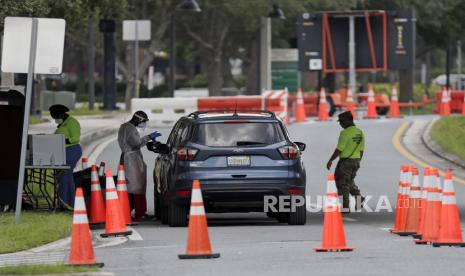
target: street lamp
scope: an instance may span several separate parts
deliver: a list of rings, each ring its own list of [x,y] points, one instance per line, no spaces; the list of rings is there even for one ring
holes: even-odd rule
[[[171,16],[171,28],[170,51],[170,88],[171,96],[174,97],[175,85],[175,77],[176,73],[175,62],[175,25],[175,21],[174,17],[176,12],[202,12],[196,0],[185,0],[177,6]]]
[[[269,12],[267,17],[260,17],[259,22],[259,26],[257,44],[257,90],[260,95],[261,93],[261,89],[267,86],[270,86],[271,72],[271,19],[278,19],[282,20],[286,19],[284,13],[278,5],[274,4],[271,11]]]

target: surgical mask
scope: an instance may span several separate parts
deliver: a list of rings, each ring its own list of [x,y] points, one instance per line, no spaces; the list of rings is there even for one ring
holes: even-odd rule
[[[138,125],[137,127],[141,129],[145,129],[146,127],[146,122],[143,122],[139,124]]]
[[[63,123],[63,119],[59,118],[58,119],[54,119],[55,123],[59,125],[59,124]]]

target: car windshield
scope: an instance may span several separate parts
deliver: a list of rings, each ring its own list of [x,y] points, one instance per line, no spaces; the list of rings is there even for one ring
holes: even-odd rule
[[[203,145],[214,147],[231,147],[242,146],[240,147],[253,146],[268,145],[280,142],[284,140],[284,135],[281,128],[277,122],[245,122],[243,123],[207,123],[199,124],[195,135],[194,142]]]

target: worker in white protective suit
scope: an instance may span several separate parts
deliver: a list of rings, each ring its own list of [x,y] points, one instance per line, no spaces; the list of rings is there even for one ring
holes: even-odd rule
[[[121,150],[120,164],[124,165],[131,210],[135,210],[135,214],[134,221],[138,221],[145,218],[147,209],[146,196],[146,187],[147,167],[142,155],[141,148],[143,147],[150,141],[156,142],[156,138],[162,135],[159,132],[155,131],[146,136],[140,137],[139,130],[144,130],[148,121],[148,117],[146,113],[142,111],[136,111],[131,119],[131,120],[121,125],[118,134],[118,143]]]

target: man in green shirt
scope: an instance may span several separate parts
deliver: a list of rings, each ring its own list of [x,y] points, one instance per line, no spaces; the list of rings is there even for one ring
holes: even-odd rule
[[[61,209],[72,210],[74,205],[75,191],[75,185],[73,175],[73,171],[82,155],[82,149],[79,143],[80,143],[81,130],[79,122],[73,117],[68,114],[69,109],[63,105],[58,104],[50,107],[49,109],[51,117],[55,120],[57,127],[55,134],[61,134],[64,136],[66,145],[66,162],[71,168],[63,171],[58,178],[58,191]]]
[[[353,117],[351,111],[347,111],[339,114],[339,123],[344,130],[340,133],[337,146],[327,164],[327,169],[330,170],[333,161],[339,156],[339,160],[335,172],[335,180],[339,195],[342,195],[343,199],[343,213],[349,213],[349,200],[351,194],[356,197],[357,207],[359,209],[365,198],[361,196],[359,189],[354,181],[357,172],[360,167],[360,162],[363,156],[365,145],[365,138],[363,133],[360,129],[356,127],[353,121]]]

